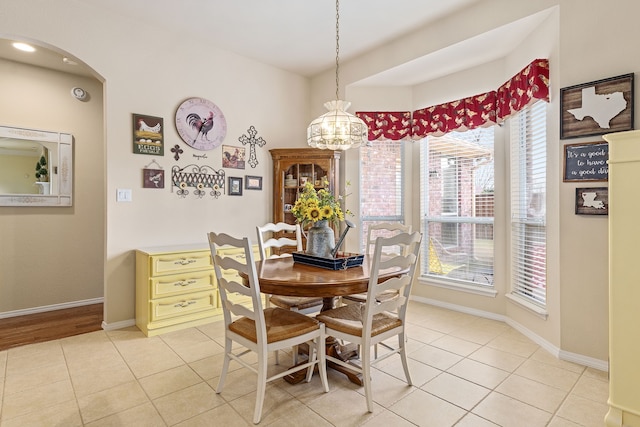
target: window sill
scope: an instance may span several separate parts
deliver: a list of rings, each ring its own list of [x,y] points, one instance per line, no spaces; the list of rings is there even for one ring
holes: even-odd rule
[[[490,297],[496,297],[497,292],[493,287],[477,285],[477,286],[465,284],[464,282],[456,281],[452,279],[445,280],[429,277],[423,277],[418,278],[419,283],[423,285],[433,286],[468,293]]]
[[[530,312],[545,320],[548,318],[548,312],[543,308],[525,300],[524,298],[518,296],[511,293],[504,295],[508,300],[515,304],[520,306]]]

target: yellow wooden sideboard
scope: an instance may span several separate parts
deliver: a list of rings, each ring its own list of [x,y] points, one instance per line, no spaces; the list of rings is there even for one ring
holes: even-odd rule
[[[604,139],[609,143],[609,346],[609,410],[604,421],[608,427],[640,427],[640,323],[640,311],[637,306],[640,299],[640,288],[636,263],[638,258],[638,242],[640,238],[640,227],[638,223],[638,212],[640,212],[640,199],[637,188],[640,180],[640,131],[629,131],[605,135]]]
[[[208,323],[222,318],[222,310],[210,250],[207,244],[189,244],[136,249],[136,325],[145,335],[150,336]],[[228,249],[227,255],[236,255],[239,259],[244,258],[244,253],[236,249]],[[258,246],[254,245],[254,256],[258,259]],[[250,299],[243,296],[241,301],[250,303]]]

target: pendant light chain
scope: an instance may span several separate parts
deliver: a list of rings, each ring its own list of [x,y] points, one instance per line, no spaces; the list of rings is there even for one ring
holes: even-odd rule
[[[336,0],[336,98],[334,99],[339,100],[339,95],[339,0]]]
[[[340,100],[339,81],[339,0],[336,0],[336,41],[335,100],[327,102],[324,105],[328,112],[320,116],[312,121],[307,128],[307,142],[310,147],[322,149],[337,150],[345,150],[359,147],[367,141],[368,131],[367,125],[358,117],[345,111],[350,107],[350,102]]]

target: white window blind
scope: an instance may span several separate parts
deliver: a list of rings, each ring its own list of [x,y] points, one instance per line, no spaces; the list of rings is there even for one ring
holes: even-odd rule
[[[510,141],[511,161],[511,273],[512,293],[524,298],[528,301],[544,307],[546,303],[546,168],[547,164],[546,135],[546,102],[540,101],[516,114],[510,119],[511,135]]]
[[[360,153],[360,233],[361,251],[365,248],[369,224],[384,222],[395,222],[404,223],[403,149],[404,142],[383,139],[373,141],[367,146],[363,146],[359,149]]]
[[[493,270],[494,164],[494,128],[482,128],[464,132],[453,132],[441,137],[428,137],[421,141],[421,210],[423,239],[424,245],[422,255],[422,275],[486,285],[493,285]]]

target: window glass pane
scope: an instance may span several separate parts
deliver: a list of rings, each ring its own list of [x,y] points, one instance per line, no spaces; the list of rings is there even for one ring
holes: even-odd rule
[[[421,274],[441,279],[487,286],[493,285],[493,227],[494,205],[494,128],[484,128],[463,132],[453,132],[441,137],[429,137],[421,140],[421,208],[423,243]]]
[[[360,153],[360,224],[359,229],[360,233],[361,251],[365,251],[368,228],[370,224],[382,222],[404,223],[403,152],[403,141],[377,140],[370,142],[370,146],[363,146],[359,149]]]
[[[512,294],[513,293],[541,306],[546,305],[546,104],[540,101],[511,118],[511,251],[512,266],[511,271]]]

